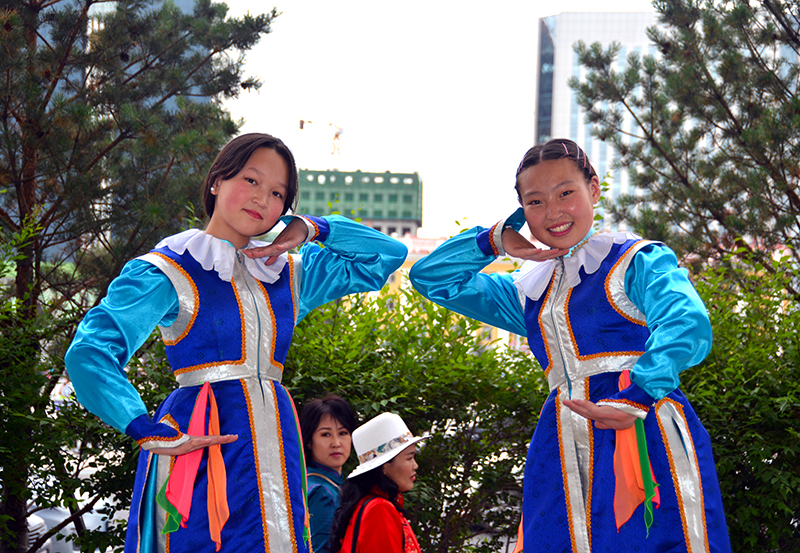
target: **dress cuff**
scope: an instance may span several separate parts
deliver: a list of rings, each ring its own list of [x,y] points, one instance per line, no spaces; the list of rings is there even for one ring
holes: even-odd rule
[[[605,405],[613,407],[643,420],[647,415],[651,407],[656,403],[656,400],[649,395],[641,388],[632,382],[628,387],[620,391],[609,398],[597,401],[597,405]]]
[[[302,245],[315,241],[325,242],[330,232],[330,227],[328,221],[321,217],[306,215],[292,215],[281,217],[281,220],[288,224],[294,218],[300,219],[306,225],[308,233],[306,239]]]
[[[505,219],[498,222],[490,228],[481,231],[477,234],[476,238],[479,247],[485,255],[501,256],[506,254],[502,242],[502,233],[505,228],[511,228],[517,231],[525,224],[524,212],[522,208],[518,208],[512,215]]]
[[[143,449],[148,450],[156,448],[165,448],[176,447],[188,441],[190,437],[180,432],[177,428],[177,424],[166,417],[159,423],[155,423],[146,415],[140,415],[128,424],[126,428],[125,433],[134,439]]]

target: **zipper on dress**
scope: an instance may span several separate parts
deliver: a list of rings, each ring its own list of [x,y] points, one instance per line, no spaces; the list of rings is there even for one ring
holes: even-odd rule
[[[553,298],[550,308],[551,321],[558,347],[559,354],[561,358],[562,367],[568,388],[568,397],[571,399],[572,390],[571,381],[568,373],[564,355],[562,342],[557,327],[555,316],[555,309],[559,295],[560,288],[565,272],[565,265],[562,257],[558,257],[560,264],[560,271]]]
[[[255,351],[257,374],[259,382],[261,381],[260,366],[261,340],[261,326],[260,315],[257,306],[255,295],[252,290],[245,273],[242,279],[250,295],[257,324],[257,347]],[[236,249],[236,258],[241,272],[247,273],[247,270],[242,259],[243,255],[240,250]],[[246,321],[242,320],[243,331],[246,333]],[[243,336],[243,340],[246,340],[246,336]]]

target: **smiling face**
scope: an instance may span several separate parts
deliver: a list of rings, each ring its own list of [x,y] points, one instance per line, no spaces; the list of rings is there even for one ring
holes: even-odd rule
[[[206,232],[218,238],[229,241],[237,248],[243,248],[249,241],[250,237],[264,234],[277,223],[284,210],[284,203],[289,183],[289,175],[287,163],[279,153],[270,148],[257,148],[240,171],[230,178],[216,181],[210,191],[216,198],[214,210]]]
[[[383,465],[383,472],[388,477],[398,486],[399,492],[407,492],[412,490],[415,484],[418,465],[416,461],[417,450],[416,445],[411,445],[405,449],[390,461]]]
[[[601,192],[598,176],[593,176],[588,182],[573,160],[565,158],[561,159],[543,161],[522,171],[517,178],[519,195],[529,229],[537,240],[550,247],[568,249],[580,242],[590,231],[594,218],[594,205],[599,199]]]
[[[311,447],[312,461],[335,470],[341,474],[343,466],[349,457],[351,449],[352,440],[350,431],[341,425],[339,421],[330,415],[326,415],[321,418],[320,422],[312,436]]]

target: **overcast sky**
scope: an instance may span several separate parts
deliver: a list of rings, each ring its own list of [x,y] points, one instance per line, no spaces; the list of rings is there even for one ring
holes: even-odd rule
[[[434,238],[456,234],[462,226],[491,225],[517,207],[513,189],[515,169],[525,151],[533,144],[533,118],[539,18],[569,11],[652,11],[650,0],[572,1],[557,5],[553,2],[496,0],[492,2],[417,0],[394,2],[379,0],[283,0],[274,6],[281,12],[268,35],[247,55],[246,73],[261,79],[262,88],[225,104],[235,119],[244,119],[243,132],[266,132],[281,137],[295,154],[299,168],[407,172],[418,172],[423,182],[423,226],[419,235]],[[270,0],[226,0],[232,16],[271,9]],[[339,159],[333,157],[333,128],[342,127]],[[300,119],[313,122],[299,130]]]

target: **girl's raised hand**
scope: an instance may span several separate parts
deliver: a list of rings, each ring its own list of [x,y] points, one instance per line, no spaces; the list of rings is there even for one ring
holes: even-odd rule
[[[604,405],[600,407],[591,401],[575,399],[577,400],[564,400],[563,403],[574,412],[584,417],[595,421],[595,426],[599,429],[604,429],[623,430],[629,428],[634,424],[636,417],[613,407]]]
[[[211,446],[234,442],[238,439],[238,435],[212,435],[210,436],[190,436],[190,440],[178,446],[169,448],[155,448],[148,450],[152,453],[160,455],[168,455],[175,456],[189,453],[193,451]]]
[[[271,244],[267,246],[247,249],[243,250],[244,254],[251,258],[258,258],[267,257],[265,264],[270,266],[277,260],[279,255],[296,247],[307,240],[308,230],[304,222],[300,219],[294,218],[281,232]]]
[[[536,261],[543,261],[568,254],[569,250],[565,249],[541,249],[536,247],[528,240],[515,230],[511,228],[505,228],[502,233],[502,240],[503,248],[508,255],[522,259]]]

